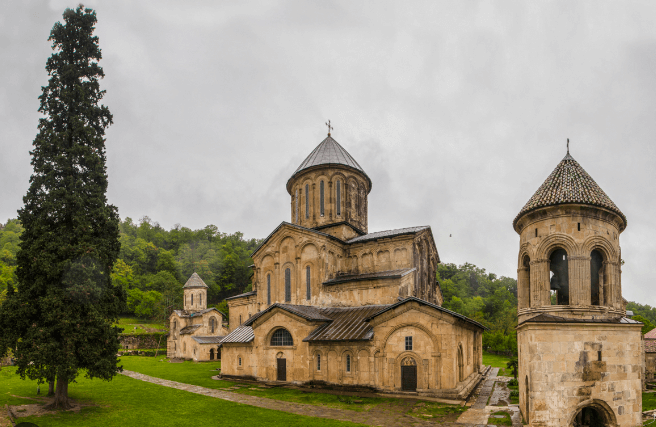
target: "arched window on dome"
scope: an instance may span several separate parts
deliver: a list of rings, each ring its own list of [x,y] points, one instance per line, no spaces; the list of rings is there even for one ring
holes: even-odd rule
[[[322,179],[320,182],[320,216],[324,217],[324,182]]]
[[[568,265],[567,253],[564,249],[560,248],[552,252],[550,259],[550,263],[551,277],[550,281],[551,297],[551,303],[559,305],[569,305],[569,288]]]
[[[271,275],[269,274],[267,274],[267,304],[270,305],[271,303]]]
[[[308,219],[309,219],[309,184],[306,184],[305,187],[305,218]]]
[[[191,304],[189,305],[193,306],[194,302],[193,303],[194,298],[193,300],[193,294],[191,294]]]
[[[202,294],[203,293],[199,294],[199,305],[203,306],[202,305]]]
[[[530,308],[531,304],[531,286],[530,259],[528,255],[525,255],[522,260],[522,267],[520,270],[520,280],[522,288],[522,292],[525,299],[521,303],[523,308]]]
[[[337,216],[341,216],[341,181],[337,179],[336,186],[336,214]]]
[[[603,256],[600,251],[594,249],[591,253],[591,259],[590,263],[591,271],[591,305],[604,305],[604,286]]]
[[[296,189],[295,194],[295,223],[298,223],[299,221],[299,202],[298,197],[299,199],[299,193],[298,189]]]
[[[289,268],[288,267],[285,271],[285,301],[287,302],[291,302],[291,272]]]

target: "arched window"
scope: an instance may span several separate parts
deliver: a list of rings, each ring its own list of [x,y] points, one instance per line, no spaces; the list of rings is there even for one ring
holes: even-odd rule
[[[298,201],[299,194],[298,189],[296,189],[295,194],[295,223],[298,223],[299,219],[299,199]]]
[[[291,334],[285,329],[280,329],[276,330],[273,334],[271,338],[270,345],[273,346],[293,346],[293,340]]]
[[[242,315],[239,315],[239,323],[241,326],[242,322]]]
[[[172,328],[174,332],[177,328],[177,320],[174,320],[173,322],[173,326]]]
[[[530,280],[531,282],[530,265],[530,258],[526,255],[523,259],[522,263],[523,269],[520,274],[522,274],[521,282],[524,289],[524,293],[526,297],[525,305],[527,309],[531,307],[531,285]]]
[[[321,355],[319,354],[317,354],[317,371],[320,371],[321,369]]]
[[[320,215],[323,216],[324,216],[324,182],[322,179],[320,182]]]
[[[347,354],[346,357],[346,372],[351,372],[351,356]]]
[[[287,302],[291,302],[291,272],[289,268],[288,267],[285,271],[285,301]]]
[[[603,274],[603,257],[600,251],[594,249],[591,253],[591,259],[590,263],[591,269],[591,305],[602,305],[605,297],[603,290],[604,281]]]
[[[209,358],[210,360],[214,360],[214,349],[212,348],[209,353]]]
[[[203,293],[199,294],[199,305],[203,306],[202,305],[202,294]]]
[[[271,275],[269,274],[267,274],[267,304],[270,305],[271,303]]]
[[[215,320],[212,316],[212,318],[210,318],[210,327],[211,333],[214,333],[215,331]]]
[[[341,184],[340,180],[337,180],[336,185],[336,214],[337,216],[341,216]]]
[[[306,184],[305,187],[305,218],[308,219],[309,217],[309,184]]]
[[[311,299],[311,270],[310,266],[306,266],[306,299],[309,300]]]
[[[240,357],[238,357],[238,366],[241,366],[242,364],[242,358]]]
[[[563,249],[557,249],[550,255],[550,268],[551,272],[550,289],[557,305],[569,305],[569,293],[568,270],[567,252]]]
[[[183,343],[183,352],[186,352],[186,343],[187,342]]]
[[[191,304],[193,307],[194,302],[193,304],[193,294],[191,294]]]

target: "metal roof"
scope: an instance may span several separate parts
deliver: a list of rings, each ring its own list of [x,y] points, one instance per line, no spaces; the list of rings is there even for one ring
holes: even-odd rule
[[[617,324],[643,324],[635,320],[624,317],[618,318],[596,318],[592,319],[578,318],[568,318],[556,316],[548,314],[541,314],[526,320],[520,324],[529,323],[594,323]]]
[[[180,332],[181,335],[190,334],[191,334],[201,327],[201,325],[190,325],[192,326],[187,326],[181,329]]]
[[[201,344],[216,344],[220,343],[223,338],[225,338],[225,336],[208,336],[204,337],[198,336],[193,336],[192,339]]]
[[[255,295],[257,294],[257,291],[252,291],[250,292],[249,292],[226,298],[224,299],[226,300],[230,300]]]
[[[405,269],[401,269],[382,271],[371,273],[347,275],[341,275],[323,282],[324,285],[331,285],[348,282],[368,280],[387,279],[393,279],[400,278],[416,270],[416,268],[407,268]]]
[[[430,226],[416,226],[418,227],[413,227],[390,230],[371,233],[356,237],[351,239],[347,241],[348,244],[357,243],[384,238],[389,238],[409,234],[415,234],[420,231],[427,229],[430,229]]]
[[[373,329],[365,320],[370,316],[386,308],[386,305],[373,305],[369,306],[336,308],[325,308],[321,309],[322,313],[333,320],[330,323],[320,326],[309,334],[303,341],[305,342],[328,341],[346,341],[369,340],[373,339]]]
[[[208,287],[196,272],[194,272],[190,277],[183,287],[184,288],[208,288]]]
[[[250,342],[254,340],[254,335],[252,327],[244,325],[241,325],[235,329],[221,340],[220,344],[231,343],[246,343]]]
[[[367,319],[367,321],[372,319],[384,313],[397,307],[412,301],[428,306],[451,315],[488,331],[488,328],[481,324],[465,316],[442,307],[418,298],[413,296],[404,299],[392,305],[391,305],[377,313],[374,314]]]
[[[370,190],[372,185],[371,180],[354,158],[336,141],[329,134],[310,154],[301,164],[289,179],[287,187],[289,192],[289,183],[296,175],[305,170],[317,166],[331,166],[335,165],[346,166],[356,170],[364,175],[368,181]]]
[[[220,313],[227,321],[228,317],[226,314],[219,310],[214,307],[211,307],[206,309],[195,312],[191,312],[183,310],[173,310],[173,313],[177,314],[179,317],[184,318],[194,317],[199,316],[211,311],[215,311],[219,313]]]
[[[285,221],[283,221],[279,226],[274,229],[250,255],[252,257],[274,236],[279,229],[286,225],[302,230],[311,232],[331,239],[341,243],[345,243],[344,241],[332,235],[319,231],[316,229],[308,228],[295,224],[290,223]]]
[[[332,317],[328,317],[323,314],[324,309],[312,306],[300,305],[296,305],[275,303],[264,310],[257,313],[244,322],[244,325],[252,325],[255,320],[266,313],[271,311],[276,308],[279,308],[294,314],[307,320],[314,321],[331,321]]]
[[[577,162],[568,152],[568,153],[520,211],[513,221],[513,227],[515,227],[520,217],[527,213],[537,209],[549,206],[565,204],[581,204],[601,207],[609,210],[620,216],[626,228],[627,222],[626,217],[586,171]]]

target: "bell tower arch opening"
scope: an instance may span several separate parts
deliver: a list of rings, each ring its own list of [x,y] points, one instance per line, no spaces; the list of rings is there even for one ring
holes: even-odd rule
[[[603,268],[604,262],[604,258],[602,254],[599,250],[593,250],[590,255],[591,283],[591,305],[601,305],[604,301],[603,289],[604,281],[604,273]]]
[[[569,296],[569,271],[567,251],[561,248],[558,248],[552,252],[549,259],[550,277],[551,305],[570,305]]]

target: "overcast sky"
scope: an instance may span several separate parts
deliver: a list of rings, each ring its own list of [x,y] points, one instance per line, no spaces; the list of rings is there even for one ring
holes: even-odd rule
[[[612,2],[328,1],[111,1],[85,1],[98,12],[97,30],[103,55],[105,103],[115,117],[107,133],[109,202],[117,206],[121,217],[142,218],[145,214],[168,229],[177,224],[197,229],[213,223],[223,232],[242,231],[246,237],[265,238],[282,220],[290,221],[290,198],[285,189],[286,180],[326,134],[325,120],[332,120],[334,138],[357,160],[374,182],[369,199],[369,232],[430,224],[442,262],[473,263],[497,274],[516,277],[519,240],[511,221],[566,153],[566,138],[571,138],[571,153],[626,215],[630,224],[621,237],[624,298],[656,306],[650,272],[656,259],[654,146],[656,94],[656,2]],[[29,150],[37,131],[38,97],[48,78],[44,66],[50,52],[49,32],[66,7],[75,7],[77,2],[16,0],[2,3],[0,23],[0,223],[17,216],[31,173]]]

